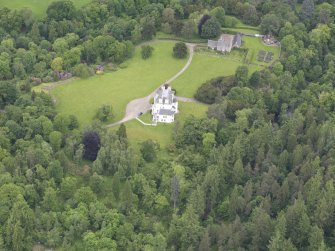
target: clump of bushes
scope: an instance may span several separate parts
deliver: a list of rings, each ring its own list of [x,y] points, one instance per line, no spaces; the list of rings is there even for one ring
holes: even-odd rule
[[[185,58],[187,55],[187,48],[186,44],[182,42],[177,42],[179,43],[176,43],[173,49],[173,56],[176,58],[180,58],[178,59]]]
[[[84,146],[84,150],[83,157],[85,160],[93,161],[96,159],[101,146],[100,143],[100,137],[98,133],[94,131],[88,131],[83,135],[82,142]]]
[[[145,45],[141,46],[141,55],[143,59],[147,59],[151,57],[154,50],[154,48],[152,46],[148,45]]]
[[[113,118],[113,115],[112,106],[108,105],[102,105],[97,111],[96,115],[95,117],[102,122],[106,122]]]
[[[157,149],[158,151],[160,147],[158,143],[150,139],[143,142],[142,142],[141,146],[140,151],[144,160],[148,162],[151,162],[155,160],[157,156],[156,153]]]
[[[75,65],[73,72],[75,76],[82,78],[87,78],[93,75],[94,75],[94,70],[86,64],[80,64],[76,66]]]
[[[235,78],[233,77],[219,77],[210,80],[202,84],[198,89],[195,95],[195,98],[201,102],[208,104],[212,104],[216,102],[218,98],[219,98],[227,94],[232,87],[234,86],[235,82]]]

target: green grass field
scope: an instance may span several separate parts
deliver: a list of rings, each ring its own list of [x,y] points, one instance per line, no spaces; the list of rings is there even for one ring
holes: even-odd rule
[[[235,61],[223,58],[201,54],[196,53],[190,66],[180,77],[170,84],[177,90],[177,96],[193,97],[197,89],[206,81],[219,76],[226,76],[233,75],[238,66],[243,65],[242,62]],[[259,69],[261,69],[256,66],[249,66],[249,73],[251,73]]]
[[[47,8],[51,2],[56,1],[54,0],[0,0],[0,7],[6,7],[10,9],[18,9],[27,8],[31,9],[34,14],[35,15],[39,17],[44,16],[46,13]],[[93,0],[72,0],[72,1],[76,7],[80,7],[92,1]]]
[[[140,48],[136,49],[134,57],[127,62],[128,67],[124,69],[119,69],[118,71],[85,79],[76,80],[68,84],[56,87],[51,93],[57,100],[57,111],[64,114],[75,114],[82,126],[91,122],[98,108],[104,104],[112,105],[115,115],[114,122],[123,117],[127,103],[134,99],[143,97],[149,94],[156,88],[180,71],[188,59],[179,60],[172,57],[172,49],[175,43],[169,42],[159,42],[152,45],[154,48],[153,56],[147,60],[143,60],[140,55]]]
[[[135,150],[139,150],[139,144],[147,139],[151,139],[156,141],[160,143],[161,147],[163,148],[167,145],[172,142],[171,138],[173,130],[175,123],[170,124],[166,124],[160,123],[156,126],[144,126],[138,120],[133,120],[126,123],[127,133],[128,138],[132,146]],[[187,103],[179,102],[179,108],[180,112],[176,116],[176,121],[183,122],[188,116],[192,115],[198,118],[205,117],[207,112],[208,106],[203,104],[197,103]],[[146,122],[150,122],[151,117],[152,116],[148,113],[141,116],[140,119]],[[115,130],[119,127],[115,127],[110,130]]]
[[[263,44],[261,38],[243,36],[243,48],[247,48],[249,49],[248,53],[247,58],[250,61],[248,62],[263,64],[263,65],[267,65],[271,64],[275,60],[279,58],[280,48],[276,46],[267,46]],[[271,52],[274,54],[273,59],[270,63],[265,62],[261,62],[257,60],[257,55],[260,50]]]

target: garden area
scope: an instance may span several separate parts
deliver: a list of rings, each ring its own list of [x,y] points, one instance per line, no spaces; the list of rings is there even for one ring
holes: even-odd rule
[[[271,62],[273,59],[273,53],[271,52],[261,50],[258,52],[257,59],[258,61],[267,62]]]
[[[250,63],[254,63],[258,64],[260,63],[263,65],[267,66],[274,62],[275,60],[279,58],[280,54],[280,47],[276,46],[267,46],[263,44],[262,39],[257,37],[253,37],[243,36],[242,41],[243,39],[243,48],[247,48],[248,49],[248,53],[246,57],[247,62]],[[260,51],[264,51],[265,53],[263,56],[262,52],[259,56]]]

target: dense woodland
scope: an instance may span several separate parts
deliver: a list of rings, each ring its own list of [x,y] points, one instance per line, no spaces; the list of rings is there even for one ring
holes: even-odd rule
[[[36,19],[29,9],[17,10],[0,8],[0,250],[31,250],[34,245],[42,244],[46,247],[67,250],[217,250],[323,251],[335,249],[335,88],[335,6],[333,0],[179,0],[99,0],[77,10],[70,1],[53,2],[48,9],[45,18]],[[54,81],[69,75],[87,77],[93,74],[97,64],[109,64],[114,68],[133,55],[134,46],[143,41],[152,39],[158,30],[190,38],[194,36],[215,37],[221,27],[235,27],[237,18],[250,25],[260,25],[263,33],[272,33],[281,41],[282,51],[281,59],[268,69],[248,75],[248,67],[240,66],[234,76],[209,80],[195,94],[196,98],[210,105],[207,118],[197,119],[191,116],[183,123],[176,123],[172,144],[160,151],[157,142],[144,141],[138,153],[128,143],[126,126],[122,125],[116,132],[105,129],[101,123],[96,121],[89,127],[80,129],[76,117],[57,114],[51,97],[44,93],[31,92],[31,87],[42,82]]]

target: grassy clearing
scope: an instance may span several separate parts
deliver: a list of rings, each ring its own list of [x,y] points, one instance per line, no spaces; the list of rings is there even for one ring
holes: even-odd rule
[[[4,0],[0,0],[0,7],[6,7],[10,9],[18,9],[27,8],[31,9],[35,16],[40,17],[45,16],[47,8],[53,0]],[[90,0],[72,0],[72,1],[76,7],[80,7],[92,1]]]
[[[151,139],[159,142],[161,147],[164,148],[172,142],[172,134],[175,123],[170,124],[166,124],[160,123],[156,126],[144,126],[138,120],[133,120],[126,123],[127,133],[130,143],[135,150],[139,150],[140,143],[148,139]],[[197,103],[187,103],[179,102],[179,107],[180,113],[176,115],[176,121],[183,122],[188,116],[193,115],[198,118],[205,117],[208,106],[203,104]],[[141,116],[140,119],[146,122],[151,122],[151,117],[150,112]],[[113,130],[117,130],[118,127],[110,129]]]
[[[243,65],[243,63],[238,61],[231,60],[226,58],[211,56],[196,53],[190,66],[180,77],[170,84],[177,90],[177,96],[193,97],[197,89],[205,82],[215,77],[222,76],[226,76],[233,75],[238,66]],[[249,72],[251,73],[261,68],[255,66],[249,66]]]
[[[260,38],[243,36],[243,48],[247,48],[249,49],[247,57],[248,61],[252,63],[256,63],[260,64],[267,65],[271,64],[274,61],[279,58],[280,48],[276,46],[267,46],[262,43],[262,39]],[[265,51],[271,52],[274,54],[273,59],[271,62],[261,62],[257,60],[257,55],[260,50]]]
[[[136,49],[134,57],[127,62],[128,67],[114,72],[96,76],[86,79],[82,79],[76,80],[68,84],[59,86],[51,91],[52,95],[57,99],[57,111],[64,114],[76,114],[81,125],[89,124],[93,118],[97,110],[102,104],[112,105],[115,116],[114,121],[118,121],[123,117],[127,103],[134,99],[143,97],[149,94],[156,88],[178,72],[185,64],[187,59],[178,60],[172,57],[172,49],[175,43],[167,42],[162,42],[151,44],[154,48],[153,56],[146,60],[142,60],[139,47]]]

